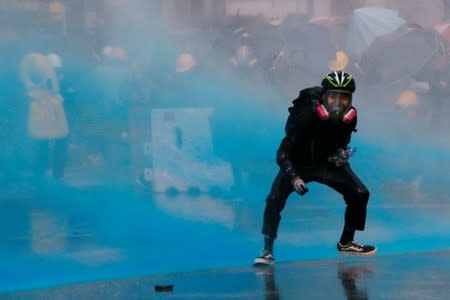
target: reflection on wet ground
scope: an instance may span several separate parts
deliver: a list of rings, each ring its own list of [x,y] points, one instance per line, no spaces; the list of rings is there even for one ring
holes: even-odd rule
[[[206,271],[112,281],[102,281],[43,290],[28,291],[5,294],[0,294],[0,299],[149,299],[263,299],[268,300],[291,299],[350,299],[355,300],[376,299],[448,299],[450,288],[448,281],[450,277],[450,251],[443,251],[401,255],[392,255],[369,257],[341,257],[332,260],[312,261],[279,264],[273,267],[259,268],[218,269]],[[173,285],[173,290],[159,292],[155,290],[155,285]]]

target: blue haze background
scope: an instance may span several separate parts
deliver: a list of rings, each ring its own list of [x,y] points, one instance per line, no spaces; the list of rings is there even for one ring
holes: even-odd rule
[[[224,71],[214,56],[203,57],[211,62],[210,67],[189,72],[189,77],[174,73],[169,76],[178,76],[171,87],[149,90],[152,110],[140,110],[145,117],[138,127],[130,126],[129,112],[134,108],[119,98],[114,106],[107,101],[119,82],[149,72],[156,82],[166,70],[172,70],[181,40],[163,34],[165,29],[140,14],[144,2],[137,1],[124,13],[134,18],[118,18],[116,26],[110,28],[109,42],[127,46],[131,67],[113,63],[95,64],[81,55],[81,41],[45,40],[46,35],[36,32],[1,47],[7,54],[1,75],[0,141],[1,145],[0,242],[0,292],[49,287],[73,283],[249,265],[262,246],[260,231],[265,198],[276,173],[275,152],[281,140],[288,107],[300,88],[319,83],[320,77],[299,81],[295,89],[280,91],[264,83],[263,75],[247,80]],[[448,249],[450,244],[449,225],[449,179],[450,155],[446,132],[436,128],[426,130],[394,110],[377,105],[379,96],[369,90],[358,89],[353,102],[359,110],[359,127],[350,144],[359,150],[351,160],[352,167],[371,190],[366,231],[357,234],[357,240],[379,246],[379,255]],[[71,131],[68,140],[68,157],[63,180],[56,180],[48,173],[38,178],[32,172],[36,145],[26,134],[28,102],[18,74],[18,63],[23,55],[33,51],[60,52],[65,68],[62,93]],[[311,184],[309,194],[303,197],[292,194],[284,212],[275,252],[279,262],[336,258],[335,244],[342,228],[344,203],[339,195],[323,186]],[[151,170],[143,185],[138,185],[131,155],[131,131],[148,128],[138,134],[151,143],[151,159],[140,159],[142,171]],[[168,129],[153,120],[168,118],[176,124]],[[97,73],[108,73],[100,80]],[[86,134],[98,130],[98,135]],[[182,187],[183,180],[191,183]]]

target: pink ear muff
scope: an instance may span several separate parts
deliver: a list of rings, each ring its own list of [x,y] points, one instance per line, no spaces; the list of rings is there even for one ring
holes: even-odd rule
[[[352,122],[352,120],[356,117],[357,113],[356,109],[352,108],[344,115],[343,120],[344,123],[348,123]]]
[[[317,103],[316,108],[316,112],[318,116],[321,120],[327,120],[329,116],[329,114],[325,107],[322,105],[323,104]]]

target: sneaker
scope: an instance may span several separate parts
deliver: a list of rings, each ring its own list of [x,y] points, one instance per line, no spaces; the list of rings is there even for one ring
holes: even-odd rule
[[[272,265],[275,263],[275,259],[272,254],[272,253],[266,250],[263,250],[260,255],[256,258],[255,258],[253,263],[255,266],[260,265]]]
[[[339,241],[337,244],[337,249],[339,253],[353,255],[369,256],[373,255],[377,252],[377,248],[375,246],[359,244],[353,241],[346,245],[342,245]]]

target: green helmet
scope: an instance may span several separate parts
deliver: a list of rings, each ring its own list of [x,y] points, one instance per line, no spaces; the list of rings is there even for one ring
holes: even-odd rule
[[[351,94],[353,94],[355,90],[355,81],[351,75],[341,70],[337,70],[326,75],[323,79],[321,84],[323,89],[325,93],[331,91],[341,92],[345,92]]]

